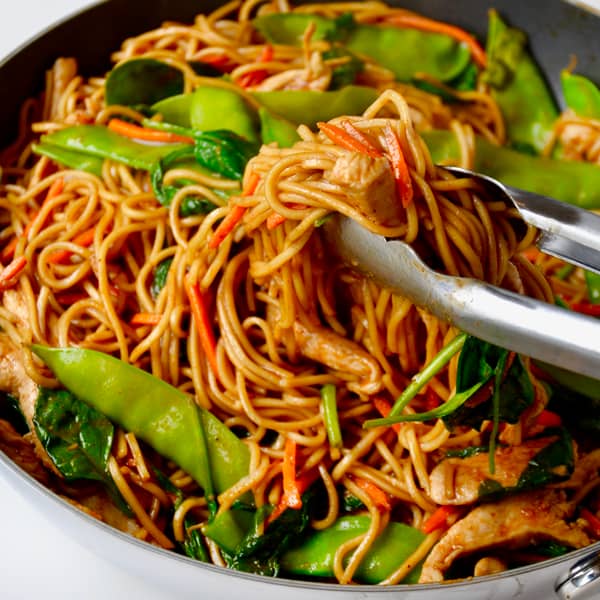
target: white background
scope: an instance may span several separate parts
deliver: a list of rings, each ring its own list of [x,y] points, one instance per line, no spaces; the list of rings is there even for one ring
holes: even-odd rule
[[[65,536],[57,527],[49,522],[10,488],[4,479],[0,479],[0,597],[4,600],[23,600],[40,597],[45,600],[70,599],[101,600],[167,600],[170,596],[133,577],[119,568],[100,559]],[[93,2],[82,0],[0,0],[0,57],[4,56],[53,22]],[[210,599],[210,590],[202,590],[202,597]],[[589,1],[600,9],[600,0]]]

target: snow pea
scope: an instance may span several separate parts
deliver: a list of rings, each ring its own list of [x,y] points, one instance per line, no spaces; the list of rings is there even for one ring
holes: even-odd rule
[[[496,178],[505,183],[529,191],[547,195],[566,202],[588,209],[600,209],[600,168],[594,164],[528,155],[509,148],[495,146],[477,136],[474,169]],[[438,164],[447,161],[457,162],[460,156],[460,151],[454,134],[448,131],[432,130],[421,134],[430,150],[433,161]]]
[[[47,153],[50,147],[81,154],[83,162],[83,156],[114,160],[126,164],[131,167],[149,171],[156,162],[175,150],[185,148],[187,144],[170,144],[156,145],[142,144],[120,135],[103,126],[97,125],[80,125],[59,130],[41,137],[41,144],[37,146],[41,153]],[[97,162],[88,163],[97,169]]]
[[[543,150],[552,133],[554,123],[558,116],[559,112],[551,92],[541,72],[526,47],[526,38],[523,32],[507,26],[495,10],[490,10],[487,46],[488,65],[483,77],[491,87],[491,94],[497,102],[505,118],[509,140],[513,145],[534,149],[538,154]]]
[[[281,13],[257,17],[253,22],[256,29],[271,43],[300,46],[303,33],[310,23],[314,23],[316,27],[312,40],[332,39],[339,40],[344,48],[359,56],[366,55],[393,72],[397,80],[409,81],[418,73],[426,73],[442,81],[449,81],[460,75],[470,64],[471,58],[468,48],[446,35],[419,31],[414,29],[353,23],[350,27],[347,22],[315,15],[296,13]],[[340,23],[343,28],[340,32]]]
[[[197,406],[193,399],[176,388],[146,372],[105,353],[79,348],[54,348],[33,344],[32,349],[47,365],[63,385],[79,398],[125,429],[132,432],[162,455],[174,462],[191,475],[202,488],[209,499],[233,485],[249,472],[249,452],[247,446],[240,440],[216,417],[206,410]]]
[[[281,568],[285,573],[300,576],[333,577],[333,561],[336,550],[342,543],[367,532],[370,518],[364,515],[351,515],[339,518],[331,527],[309,534],[301,544],[286,551],[281,558]],[[402,562],[415,552],[427,535],[419,530],[401,523],[390,522],[369,551],[356,572],[355,579],[363,583],[377,584],[395,571]],[[420,566],[416,566],[401,583],[417,583],[420,573]]]
[[[263,107],[260,107],[258,112],[261,125],[261,137],[264,144],[275,142],[282,148],[293,146],[300,138],[295,125],[289,121],[277,115]]]
[[[90,155],[77,151],[73,151],[63,147],[45,142],[33,145],[33,151],[37,154],[43,155],[60,164],[66,167],[91,173],[99,177],[101,176],[103,163],[103,159],[99,157]]]
[[[574,111],[576,115],[587,118],[600,119],[600,91],[594,83],[585,77],[581,75],[573,73],[564,69],[561,73],[561,82],[564,99],[567,106]]]
[[[253,97],[265,108],[295,124],[304,124],[312,128],[320,121],[326,121],[341,115],[361,115],[367,107],[375,101],[378,95],[375,89],[369,87],[352,85],[333,91],[292,90],[253,92]]]

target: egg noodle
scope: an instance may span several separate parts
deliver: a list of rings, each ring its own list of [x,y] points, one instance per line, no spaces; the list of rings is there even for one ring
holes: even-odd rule
[[[1,329],[20,349],[34,342],[56,347],[76,346],[105,352],[148,371],[190,395],[242,437],[250,452],[250,473],[218,497],[219,515],[251,493],[255,507],[282,504],[286,455],[293,448],[298,473],[313,473],[325,492],[321,508],[310,527],[326,531],[343,515],[343,494],[357,498],[370,519],[367,531],[338,546],[333,561],[334,581],[351,584],[363,560],[391,519],[421,530],[440,505],[432,497],[432,472],[449,450],[487,446],[492,426],[447,428],[441,418],[366,429],[363,424],[391,406],[416,376],[461,332],[332,258],[322,232],[329,213],[343,213],[376,234],[407,240],[437,269],[452,275],[470,276],[552,303],[556,294],[576,300],[584,297],[583,275],[577,269],[565,278],[553,277],[564,264],[530,251],[537,231],[522,224],[514,208],[487,196],[469,179],[456,179],[434,164],[420,133],[431,128],[452,130],[460,147],[460,165],[472,167],[476,134],[499,146],[507,141],[502,114],[482,83],[476,91],[455,92],[462,101],[447,105],[437,96],[396,80],[391,72],[366,57],[360,83],[378,89],[379,97],[362,115],[341,115],[319,128],[298,127],[299,141],[287,149],[268,143],[247,163],[242,183],[180,167],[167,171],[163,184],[185,181],[167,208],[156,201],[147,172],[105,159],[101,176],[66,168],[32,150],[39,136],[77,124],[107,124],[114,116],[140,123],[146,116],[132,108],[104,104],[105,78],[80,76],[72,59],[59,59],[48,73],[44,95],[24,103],[18,140],[3,152],[0,192],[2,264],[23,256],[27,262],[15,285],[3,293],[0,314]],[[170,23],[126,41],[112,57],[116,65],[140,57],[154,58],[182,70],[185,93],[207,84],[236,90],[254,107],[258,102],[240,82],[259,69],[262,74],[256,90],[301,89],[326,90],[339,59],[322,57],[329,42],[313,39],[310,27],[298,47],[275,45],[268,61],[259,60],[265,46],[251,24],[255,14],[295,11],[334,17],[351,11],[357,23],[381,24],[396,14],[411,14],[375,1],[289,6],[286,1],[233,1],[187,25]],[[118,430],[108,465],[110,475],[136,518],[111,518],[87,487],[51,484],[87,510],[149,542],[170,549],[186,538],[188,516],[200,527],[210,518],[208,504],[195,480],[126,431]],[[403,411],[407,414],[423,412],[445,404],[456,393],[457,353],[426,384]],[[536,419],[548,403],[547,389],[524,360],[534,386],[535,400],[517,423],[502,427],[498,439],[504,448],[518,447],[539,430]],[[472,509],[468,505],[450,515],[445,527],[434,528],[381,584],[397,584],[430,553],[451,524]],[[217,340],[214,358],[207,354],[189,304],[190,285],[201,293]],[[343,447],[330,445],[320,389],[334,384]],[[409,172],[412,201],[400,204],[389,165],[399,147]],[[25,348],[23,358],[28,376],[41,387],[58,386],[48,369]],[[350,132],[373,152],[371,156],[341,145],[327,133],[327,125]],[[180,206],[190,196],[208,200],[217,206],[207,215],[180,216]],[[189,61],[226,65],[229,78],[217,79],[195,74]],[[220,224],[235,211],[243,216],[219,244],[212,243]],[[152,292],[152,278],[164,262],[171,261],[163,289]],[[205,538],[212,563],[228,565],[217,543]],[[596,472],[586,483],[589,496],[600,482]],[[593,161],[599,152],[591,144],[580,153]],[[388,195],[390,206],[373,205],[373,197]],[[570,500],[578,483],[561,484]],[[184,494],[174,511],[173,486]],[[169,486],[156,477],[155,467],[168,477]],[[139,314],[153,316],[152,322],[135,321]],[[437,580],[424,569],[421,581]],[[388,498],[384,507],[373,488]],[[268,532],[269,518],[258,527]]]

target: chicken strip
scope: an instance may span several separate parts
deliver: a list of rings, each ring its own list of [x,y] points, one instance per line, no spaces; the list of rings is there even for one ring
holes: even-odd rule
[[[572,505],[566,502],[564,492],[540,490],[533,492],[512,496],[495,503],[485,504],[474,509],[450,528],[433,549],[424,562],[419,583],[442,582],[447,571],[458,558],[475,553],[485,553],[498,547],[507,550],[522,548],[546,540],[552,540],[574,548],[581,548],[591,543],[586,533],[575,524],[567,524],[564,519],[572,513]]]

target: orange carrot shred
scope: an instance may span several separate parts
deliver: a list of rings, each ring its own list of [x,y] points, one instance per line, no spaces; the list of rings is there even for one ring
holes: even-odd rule
[[[462,29],[456,26],[424,17],[416,14],[403,13],[391,16],[386,22],[399,27],[411,28],[429,32],[443,34],[467,45],[469,49],[473,59],[480,67],[485,68],[487,61],[486,53],[474,36]]]
[[[286,221],[286,217],[278,213],[274,212],[268,216],[266,223],[268,229],[273,230]]]
[[[408,207],[412,201],[414,194],[409,170],[398,137],[388,122],[384,133],[388,149],[389,156],[396,183],[397,193],[402,203],[403,207]]]
[[[216,249],[233,230],[241,220],[247,209],[247,208],[236,204],[225,217],[218,226],[209,241],[209,248]],[[249,177],[247,183],[242,191],[242,197],[251,196],[256,190],[260,181],[260,176],[253,172]]]
[[[384,510],[388,511],[391,510],[391,506],[389,498],[385,492],[374,483],[366,479],[355,476],[351,476],[352,481],[371,498],[379,510]]]
[[[246,88],[252,87],[259,84],[267,77],[268,73],[266,69],[258,69],[249,72],[242,75],[237,82],[241,87]],[[257,62],[268,62],[272,60],[274,52],[273,48],[270,44],[264,46],[260,56],[257,60]]]
[[[298,487],[298,483],[296,475],[296,441],[287,437],[285,444],[284,455],[282,467],[284,497],[286,506],[295,509],[300,509],[302,505],[301,493]]]
[[[570,307],[573,311],[595,317],[600,317],[600,304],[593,304],[589,302],[578,302],[576,303],[572,303]]]
[[[161,315],[153,313],[140,312],[133,315],[130,321],[130,325],[149,325],[153,326],[158,325],[162,317]]]
[[[425,533],[430,533],[438,529],[446,526],[449,518],[459,513],[459,508],[454,506],[445,505],[438,508],[423,524],[421,529]]]
[[[324,122],[318,122],[317,125],[322,132],[333,142],[343,148],[349,150],[372,156],[371,144],[365,145],[363,142],[349,134],[346,130],[339,126]]]
[[[368,155],[375,158],[383,156],[383,153],[376,147],[372,143],[363,132],[362,132],[357,128],[348,120],[343,120],[341,123],[342,128],[352,137],[362,144],[368,149]]]
[[[374,406],[383,417],[387,417],[391,410],[391,405],[388,401],[381,397],[375,397],[373,401]],[[392,425],[393,431],[399,432],[401,428],[401,423],[397,423]]]
[[[580,508],[580,516],[585,519],[588,523],[591,529],[596,537],[600,537],[600,519],[589,510],[585,508]]]
[[[525,249],[527,250],[522,251],[522,255],[526,258],[531,262],[534,263],[540,254],[540,252],[538,248],[534,246],[530,246],[532,247]]]
[[[198,283],[193,282],[188,274],[184,279],[184,287],[190,303],[191,310],[196,326],[200,340],[201,345],[212,369],[214,374],[218,377],[218,368],[216,350],[216,343],[212,327],[209,318],[205,298],[200,289]]]
[[[16,279],[24,269],[27,264],[27,260],[25,256],[19,256],[6,266],[0,274],[0,293],[15,285]]]
[[[95,231],[95,227],[92,227],[76,236],[72,241],[75,244],[82,247],[87,247],[91,246],[94,240]],[[52,264],[64,264],[73,256],[73,252],[69,250],[58,250],[52,253],[48,258],[48,262]]]
[[[538,415],[535,420],[535,424],[544,427],[559,427],[563,424],[560,415],[552,411],[545,409]]]
[[[117,118],[112,118],[108,124],[108,128],[116,133],[125,137],[141,140],[169,143],[175,143],[179,142],[193,144],[195,139],[177,134],[171,132],[142,127]]]

